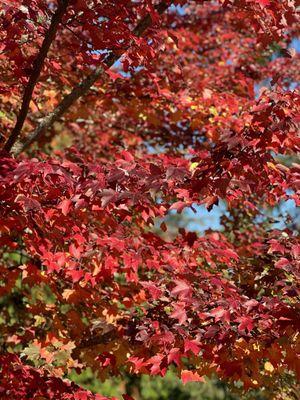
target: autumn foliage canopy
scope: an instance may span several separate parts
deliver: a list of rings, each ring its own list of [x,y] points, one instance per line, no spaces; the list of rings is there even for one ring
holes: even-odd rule
[[[287,374],[300,379],[300,305],[300,237],[288,220],[283,230],[276,229],[264,218],[264,209],[276,207],[288,199],[299,206],[300,168],[294,161],[299,149],[299,56],[290,45],[299,33],[298,0],[139,1],[61,0],[0,0],[0,110],[1,153],[0,163],[0,399],[105,399],[80,388],[64,378],[73,370],[79,372],[90,367],[100,379],[125,374],[164,375],[169,368],[175,369],[183,381],[202,381],[215,374],[229,383],[240,382],[244,391],[254,388],[274,386]],[[220,203],[226,204],[227,214],[222,218],[222,231],[207,230],[202,236],[181,228],[174,237],[168,233],[168,216],[196,209],[203,204],[213,213]]]

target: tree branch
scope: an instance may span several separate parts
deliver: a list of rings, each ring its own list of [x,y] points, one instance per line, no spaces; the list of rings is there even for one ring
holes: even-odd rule
[[[35,60],[34,60],[32,72],[24,92],[21,108],[19,112],[15,126],[12,131],[7,141],[4,146],[4,150],[9,152],[14,144],[18,138],[20,134],[27,116],[29,109],[30,102],[32,98],[33,92],[40,75],[42,69],[49,49],[54,39],[60,22],[62,18],[65,13],[69,3],[69,0],[60,0],[57,7],[56,11],[53,15],[50,26],[44,38],[42,45],[38,54]]]
[[[117,54],[111,53],[104,61],[104,67],[98,67],[88,76],[76,86],[72,90],[69,94],[67,94],[53,112],[47,115],[38,126],[28,137],[24,144],[15,149],[14,153],[19,154],[40,137],[46,130],[52,126],[54,122],[58,120],[80,97],[84,96],[104,72],[108,69],[128,50],[129,46],[123,50],[122,54]],[[139,37],[151,26],[151,17],[148,13],[137,25],[133,31],[133,34]],[[163,1],[158,5],[156,7],[156,11],[161,15],[169,6],[168,1]]]

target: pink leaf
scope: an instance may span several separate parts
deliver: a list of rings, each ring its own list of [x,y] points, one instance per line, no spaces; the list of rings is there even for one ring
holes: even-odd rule
[[[154,283],[148,282],[141,282],[142,286],[148,290],[153,300],[156,300],[160,298],[162,294],[162,293],[161,289],[157,287]]]
[[[79,259],[81,256],[81,249],[82,249],[81,247],[77,247],[73,244],[72,243],[69,247],[69,253],[75,258]]]
[[[192,289],[191,286],[184,281],[182,280],[175,280],[175,284],[176,284],[175,288],[171,291],[172,295],[174,295],[183,298],[189,297],[192,293]]]
[[[184,350],[186,354],[189,350],[195,355],[198,355],[200,351],[200,348],[196,340],[185,340],[184,343]]]
[[[239,324],[240,323],[238,327],[238,331],[241,333],[242,333],[247,330],[249,333],[253,328],[254,324],[253,323],[253,319],[251,317],[245,316],[238,319]]]
[[[179,303],[174,306],[174,311],[170,314],[171,318],[178,319],[178,322],[181,324],[185,324],[185,323],[187,319],[187,315],[183,304],[181,303]]]
[[[72,270],[67,272],[67,275],[71,277],[73,282],[74,283],[78,282],[84,275],[84,272],[81,270]]]
[[[60,210],[61,208],[62,214],[66,216],[69,212],[71,204],[72,204],[71,200],[67,199],[63,200],[60,204],[59,202],[59,205],[57,206]]]
[[[179,348],[172,348],[168,355],[168,364],[171,364],[173,361],[178,367],[180,363],[180,353]]]

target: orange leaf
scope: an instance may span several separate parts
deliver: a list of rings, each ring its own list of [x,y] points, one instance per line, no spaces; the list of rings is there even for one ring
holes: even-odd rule
[[[185,384],[189,382],[204,382],[204,378],[202,377],[196,372],[191,371],[187,370],[182,370],[181,375],[181,379],[184,385]]]

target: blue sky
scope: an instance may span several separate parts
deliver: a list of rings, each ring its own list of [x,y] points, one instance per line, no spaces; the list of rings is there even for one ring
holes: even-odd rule
[[[222,228],[220,221],[221,217],[225,214],[229,215],[228,214],[226,205],[224,202],[220,202],[219,206],[214,206],[212,210],[209,213],[204,205],[199,206],[193,205],[196,210],[196,214],[190,209],[185,209],[183,212],[187,217],[191,219],[185,228],[190,231],[195,231],[201,233],[208,229],[221,230]],[[272,217],[279,222],[273,223],[273,228],[280,229],[284,229],[285,225],[282,218],[280,215],[281,212],[284,216],[290,216],[296,220],[300,223],[300,217],[299,208],[297,209],[293,200],[289,200],[281,203],[280,206],[280,210],[275,208],[274,209],[264,210],[263,213],[265,216]]]

